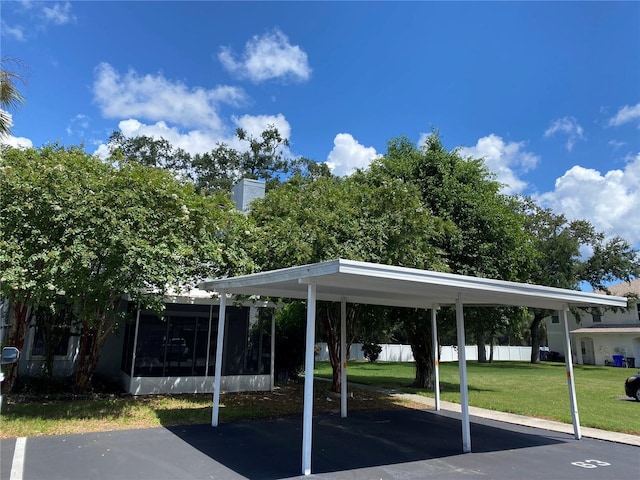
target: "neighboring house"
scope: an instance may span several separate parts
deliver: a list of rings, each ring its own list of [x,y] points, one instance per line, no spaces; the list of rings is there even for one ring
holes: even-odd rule
[[[208,292],[193,290],[186,295],[165,297],[165,309],[162,320],[152,311],[138,310],[132,302],[122,302],[130,318],[121,331],[109,337],[102,351],[96,370],[96,376],[113,383],[118,383],[124,391],[137,395],[167,393],[212,393],[216,349],[219,301]],[[242,304],[227,307],[222,369],[222,388],[226,391],[264,391],[273,388],[274,374],[272,364],[273,353],[272,318],[260,313],[265,304],[258,305],[248,300]],[[19,375],[42,375],[44,364],[44,339],[36,326],[28,330],[19,366]],[[79,347],[79,338],[69,329],[55,347],[54,376],[65,377],[73,374]]]
[[[162,319],[152,312],[137,309],[133,303],[123,300],[121,308],[131,317],[121,330],[108,338],[102,350],[96,369],[96,376],[119,385],[127,392],[134,394],[175,393],[213,393],[219,300],[209,292],[193,289],[187,293],[165,297],[165,311]],[[273,317],[264,313],[274,311],[263,304],[247,301],[227,307],[221,381],[224,391],[262,391],[272,389],[274,381],[273,361],[274,355],[273,330]],[[45,338],[34,322],[27,332],[18,368],[20,376],[38,376],[43,374],[45,363]],[[79,347],[79,338],[69,326],[61,326],[55,347],[53,371],[55,377],[68,377],[74,373]],[[247,211],[252,200],[263,197],[265,184],[255,180],[244,179],[234,188],[231,196],[240,211]],[[0,304],[0,318],[11,321],[7,301]],[[3,330],[8,326],[1,322]]]
[[[569,324],[572,354],[575,363],[590,365],[603,365],[640,367],[640,317],[639,304],[637,300],[629,299],[629,308],[623,311],[615,311],[600,309],[594,309],[588,312],[580,312],[580,319],[579,324],[573,315],[569,314]],[[549,349],[556,352],[563,352],[562,346],[564,339],[559,316],[555,315],[547,320],[547,333]],[[624,296],[630,293],[640,297],[640,278],[608,287],[612,295]]]

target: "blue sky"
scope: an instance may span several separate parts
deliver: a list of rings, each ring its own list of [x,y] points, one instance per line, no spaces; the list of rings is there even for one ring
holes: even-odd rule
[[[24,65],[26,104],[13,113],[13,137],[3,139],[7,143],[38,146],[53,142],[69,145],[83,143],[88,152],[102,153],[109,134],[117,129],[128,135],[160,136],[191,152],[209,151],[221,140],[235,146],[234,131],[239,125],[255,135],[273,123],[291,140],[290,154],[328,162],[337,175],[346,175],[385,151],[387,140],[404,134],[418,144],[433,127],[439,130],[446,148],[462,147],[463,154],[482,157],[504,185],[505,193],[525,193],[570,218],[587,218],[609,235],[621,235],[640,248],[640,2],[469,2],[316,2],[61,2],[3,1],[0,5],[1,57],[19,59]]]

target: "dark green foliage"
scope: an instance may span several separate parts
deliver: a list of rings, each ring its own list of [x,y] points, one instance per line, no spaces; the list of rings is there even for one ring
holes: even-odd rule
[[[361,348],[365,357],[368,361],[373,363],[377,361],[382,350],[381,346],[375,343],[364,343]]]
[[[302,370],[304,365],[305,344],[306,306],[304,302],[292,302],[287,304],[277,312],[276,317],[275,352],[275,364],[276,380],[295,379]]]

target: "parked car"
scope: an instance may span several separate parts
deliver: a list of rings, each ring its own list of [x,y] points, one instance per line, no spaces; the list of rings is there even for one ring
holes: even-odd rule
[[[637,401],[640,401],[640,371],[634,375],[627,378],[625,382],[625,391],[628,396],[633,398]]]

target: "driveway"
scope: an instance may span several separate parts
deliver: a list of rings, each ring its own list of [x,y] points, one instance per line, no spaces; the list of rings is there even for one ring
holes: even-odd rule
[[[640,477],[640,447],[587,438],[578,441],[565,433],[509,424],[489,419],[472,416],[472,453],[462,454],[459,413],[407,410],[352,412],[346,420],[336,414],[314,416],[312,479],[457,479],[471,477],[486,479],[623,479]],[[233,421],[213,428],[208,425],[198,425],[72,435],[27,438],[24,445],[15,439],[2,441],[0,478],[10,480],[33,480],[214,479],[277,479],[301,477],[301,458],[302,418],[297,416],[265,421]],[[21,469],[12,468],[21,457],[14,454],[24,446],[24,461]]]

